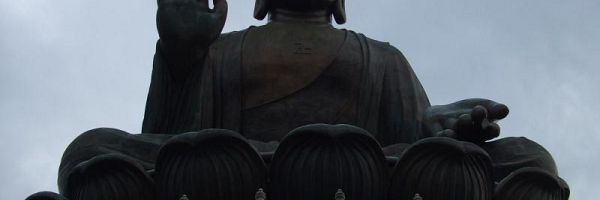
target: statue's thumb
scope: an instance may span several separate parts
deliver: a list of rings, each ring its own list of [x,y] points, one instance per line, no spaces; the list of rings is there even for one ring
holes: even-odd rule
[[[506,105],[498,103],[490,108],[488,111],[490,114],[492,119],[498,120],[506,118],[509,113],[509,109]]]

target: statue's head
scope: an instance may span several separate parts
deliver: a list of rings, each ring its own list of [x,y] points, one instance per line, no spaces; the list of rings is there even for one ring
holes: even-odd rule
[[[255,10],[254,13],[254,17],[259,20],[263,20],[267,15],[278,9],[283,10],[298,12],[313,13],[324,12],[329,15],[332,15],[338,24],[342,24],[346,22],[345,5],[345,0],[256,0]]]

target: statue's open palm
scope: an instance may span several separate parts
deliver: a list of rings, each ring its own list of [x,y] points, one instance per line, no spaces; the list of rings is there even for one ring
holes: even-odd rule
[[[160,37],[163,42],[167,42],[172,44],[204,47],[208,47],[212,42],[218,38],[225,24],[227,12],[227,4],[226,0],[213,0],[214,8],[210,9],[208,0],[158,0],[157,23],[158,32]]]

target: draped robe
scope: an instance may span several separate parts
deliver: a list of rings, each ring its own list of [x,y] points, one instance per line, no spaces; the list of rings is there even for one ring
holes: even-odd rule
[[[244,97],[244,90],[252,87],[244,82],[243,65],[245,53],[244,46],[250,29],[242,31],[224,34],[211,47],[203,66],[195,69],[184,82],[175,82],[169,72],[163,58],[157,50],[142,132],[151,133],[173,134],[210,128],[222,128],[237,131],[251,139],[266,141],[275,140],[282,137],[289,131],[301,125],[312,123],[341,123],[354,125],[367,130],[383,145],[399,143],[410,143],[427,136],[423,131],[421,121],[424,111],[430,104],[420,83],[403,55],[396,49],[387,43],[375,41],[355,32],[344,30],[345,34],[342,45],[332,61],[319,74],[310,76],[304,80],[299,80],[288,87],[291,91],[268,98],[259,105],[247,106]],[[284,112],[291,113],[282,118],[296,116],[297,123],[283,123],[281,117],[270,117]],[[333,83],[327,79],[341,75],[348,78]],[[347,104],[344,108],[329,109],[337,104]],[[336,91],[343,94],[335,96]],[[310,111],[316,111],[311,116]],[[295,115],[306,116],[299,118]]]

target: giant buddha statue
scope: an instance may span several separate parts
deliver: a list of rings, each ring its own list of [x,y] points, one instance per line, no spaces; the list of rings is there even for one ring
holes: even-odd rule
[[[366,200],[433,199],[568,199],[569,187],[559,178],[552,156],[540,145],[523,137],[497,139],[501,129],[496,122],[508,116],[508,106],[486,99],[468,99],[444,105],[431,106],[423,88],[405,57],[395,47],[350,30],[334,28],[332,21],[342,24],[346,22],[345,0],[256,0],[254,18],[261,20],[268,18],[266,25],[229,33],[221,33],[227,17],[227,1],[214,0],[214,8],[210,8],[208,0],[158,0],[157,25],[160,38],[157,43],[151,82],[141,134],[132,134],[109,128],[95,129],[82,134],[66,149],[60,166],[58,182],[61,196],[73,200],[136,200],[217,199],[221,200],[263,199],[287,200],[348,198]],[[62,198],[55,194],[42,193],[33,195],[29,199]]]

